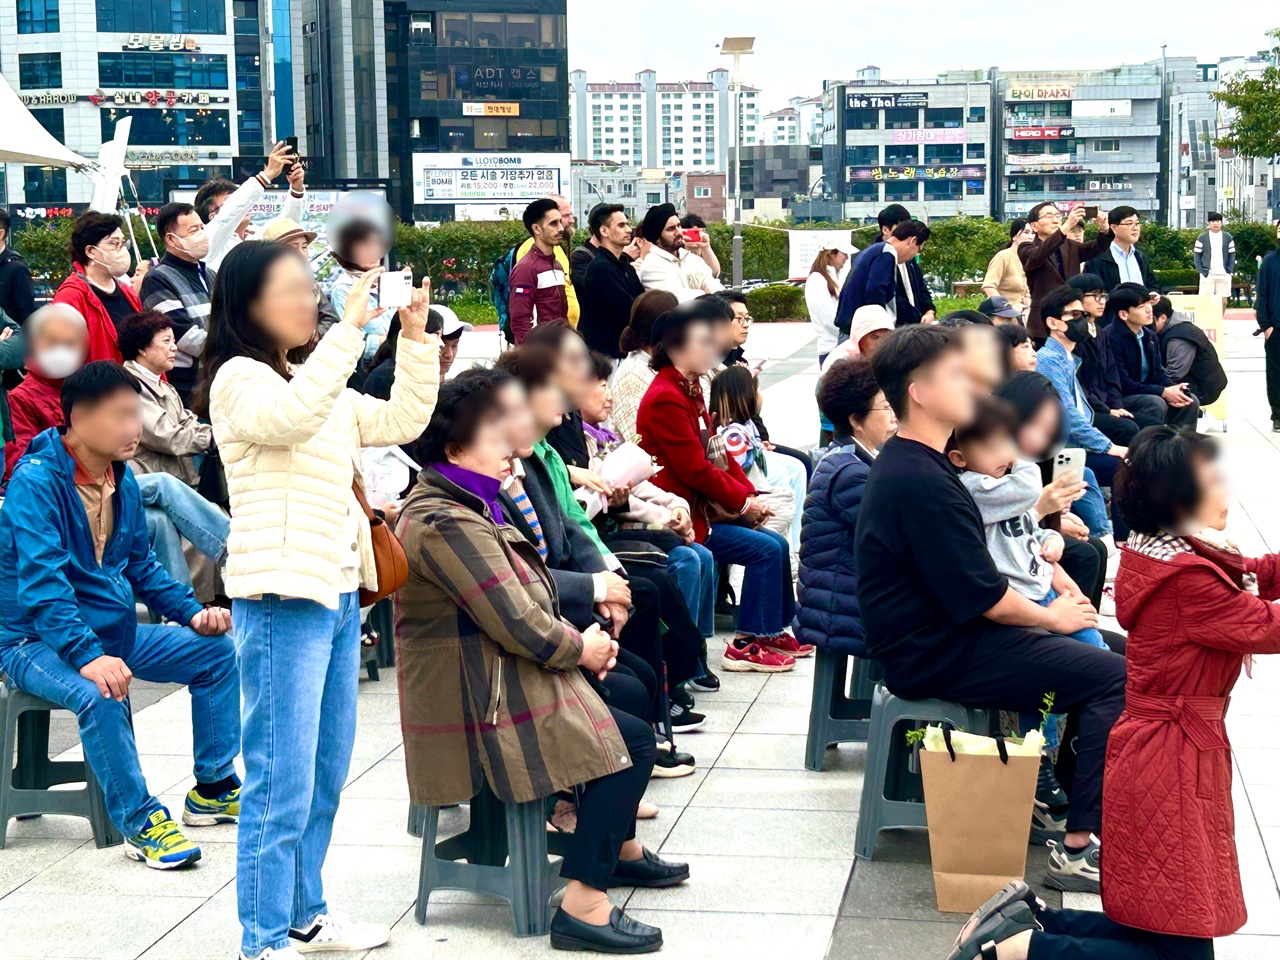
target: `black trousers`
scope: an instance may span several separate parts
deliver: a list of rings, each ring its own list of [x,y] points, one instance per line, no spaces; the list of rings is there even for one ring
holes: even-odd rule
[[[1042,910],[1036,916],[1045,931],[1032,933],[1027,960],[1212,960],[1214,955],[1213,939],[1193,938],[1147,932],[1119,924],[1100,912],[1069,910]]]
[[[603,683],[606,701],[608,705],[652,724],[659,718],[654,714],[655,685],[653,672],[644,661],[620,648],[615,669],[609,673]]]
[[[1078,540],[1073,537],[1064,537],[1065,544],[1061,564],[1064,570],[1089,598],[1096,608],[1100,606],[1105,580],[1107,552],[1105,544],[1097,538],[1092,537],[1085,541]]]
[[[1111,728],[1124,707],[1125,657],[1081,643],[1077,640],[1027,628],[990,624],[972,645],[963,669],[935,678],[915,689],[908,683],[894,683],[892,664],[885,662],[894,692],[912,699],[935,697],[975,707],[1026,712],[1041,710],[1046,693],[1054,693],[1054,712],[1069,714],[1066,744],[1075,739],[1074,770],[1059,767],[1059,778],[1070,797],[1067,830],[1101,832],[1102,783],[1107,741]]]
[[[1114,416],[1108,413],[1094,412],[1094,426],[1116,445],[1128,447],[1141,428],[1135,419]]]
[[[629,618],[618,639],[620,649],[633,655],[656,677],[663,676],[663,649],[660,625],[660,608],[659,591],[652,583],[642,578],[633,578],[629,580],[632,596],[632,609]],[[661,684],[655,684],[656,690],[653,695],[652,716],[661,716]]]
[[[1125,409],[1132,413],[1135,422],[1139,430],[1146,427],[1164,425],[1167,419],[1168,405],[1161,396],[1143,394],[1124,397],[1122,401]]]
[[[610,705],[609,710],[627,747],[629,764],[619,771],[588,782],[582,790],[577,807],[577,827],[569,842],[561,869],[561,877],[579,881],[597,890],[605,890],[616,866],[622,843],[635,837],[635,812],[647,786],[656,754],[655,737],[652,727],[644,721]]]
[[[665,568],[639,563],[623,563],[630,582],[634,601],[637,583],[645,583],[656,595],[656,611],[666,629],[666,633],[661,633],[655,621],[655,631],[658,631],[659,662],[665,662],[667,683],[677,685],[700,675],[702,671],[699,661],[702,645],[702,636],[690,614],[683,596]],[[658,675],[663,675],[657,665],[650,661]]]
[[[1272,421],[1280,420],[1280,334],[1273,333],[1270,337],[1266,338],[1264,343],[1266,388]]]

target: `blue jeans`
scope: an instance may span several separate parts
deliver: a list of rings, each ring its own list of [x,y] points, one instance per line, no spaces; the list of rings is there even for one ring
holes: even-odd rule
[[[266,949],[289,946],[288,928],[304,928],[320,913],[326,912],[321,875],[340,795],[349,767],[356,730],[360,621],[357,592],[342,594],[336,611],[310,600],[284,599],[271,593],[255,600],[235,599],[233,605],[243,702],[243,752],[246,774],[242,792],[237,858],[237,894],[243,953],[252,958]]]
[[[150,814],[162,805],[148,790],[139,763],[128,704],[102,695],[97,687],[40,640],[26,640],[0,649],[0,668],[17,688],[75,712],[85,757],[102,786],[110,819],[127,837],[141,832]],[[184,626],[139,624],[132,647],[123,658],[137,680],[188,685],[190,694],[194,740],[194,774],[198,783],[214,783],[234,773],[234,759],[240,749],[240,719],[234,642],[229,635],[205,637]],[[123,651],[105,650],[108,655],[119,656]]]
[[[1092,469],[1086,466],[1084,469],[1085,491],[1083,496],[1072,504],[1071,510],[1088,528],[1091,535],[1100,537],[1113,532],[1112,523],[1108,518],[1105,503],[1098,480]]]
[[[163,568],[176,580],[186,585],[191,585],[189,569],[183,554],[181,539],[185,538],[217,565],[224,557],[231,522],[224,512],[177,477],[166,473],[150,473],[136,476],[143,503],[151,547]]]
[[[1103,639],[1099,631],[1095,628],[1087,627],[1068,636],[1095,647],[1106,650],[1110,649]],[[1037,602],[1044,607],[1049,606],[1058,596],[1057,592],[1051,588],[1043,599]]]
[[[690,615],[702,636],[708,639],[714,632],[714,610],[718,579],[717,564],[709,549],[695,541],[692,545],[674,547],[667,555],[667,571],[682,595]]]
[[[795,599],[790,567],[790,549],[787,539],[778,533],[765,529],[753,529],[733,524],[712,523],[705,544],[719,563],[740,564],[745,567],[742,595],[739,599],[738,631],[757,636],[772,636],[782,633],[791,622],[794,614]]]

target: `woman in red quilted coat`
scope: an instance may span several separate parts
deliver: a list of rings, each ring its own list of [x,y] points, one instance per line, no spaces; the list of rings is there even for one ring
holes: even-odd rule
[[[987,957],[963,948],[993,942],[997,960],[1032,960],[1138,958],[1145,960],[1201,960],[1213,957],[1213,938],[1230,935],[1247,921],[1234,840],[1230,747],[1223,722],[1230,692],[1254,653],[1280,653],[1280,585],[1280,553],[1252,560],[1221,543],[1229,499],[1208,438],[1153,426],[1140,432],[1115,480],[1114,502],[1133,530],[1123,551],[1116,583],[1117,617],[1128,631],[1126,707],[1110,734],[1104,782],[1101,888],[1105,915],[1039,909],[1030,894],[1011,886],[976,914],[955,957]]]

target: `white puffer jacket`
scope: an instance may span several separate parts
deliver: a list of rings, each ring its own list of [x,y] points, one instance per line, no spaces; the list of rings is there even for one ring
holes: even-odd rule
[[[341,322],[330,328],[305,364],[287,382],[264,363],[240,356],[223,363],[211,386],[210,411],[214,434],[225,467],[232,513],[225,582],[228,597],[249,598],[269,594],[312,600],[334,610],[338,605],[341,562],[351,549],[344,534],[349,509],[359,516],[360,579],[366,588],[377,587],[370,533],[350,487],[358,475],[361,447],[411,443],[424,431],[434,408],[439,379],[438,345],[398,340],[396,376],[388,402],[368,397],[345,387],[365,346],[361,330]]]

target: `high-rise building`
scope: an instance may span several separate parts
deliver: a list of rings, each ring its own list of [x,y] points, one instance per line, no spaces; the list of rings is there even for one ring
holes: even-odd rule
[[[1134,207],[1145,218],[1165,220],[1161,192],[1163,153],[1161,60],[1145,64],[1123,65],[1105,70],[1080,70],[999,72],[996,84],[996,113],[1002,129],[994,144],[998,191],[996,213],[1004,220],[1024,213],[1041,201],[1068,201],[1100,206],[1103,211],[1122,204]]]
[[[1203,226],[1207,213],[1219,209],[1216,187],[1217,150],[1213,144],[1216,133],[1217,105],[1210,94],[1218,89],[1218,65],[1214,63],[1197,63],[1195,57],[1170,57],[1160,63],[1165,74],[1165,97],[1168,132],[1164,156],[1166,193],[1164,200],[1170,224],[1179,228]]]
[[[785,108],[766,114],[763,120],[764,137],[763,144],[768,145],[805,144],[819,147],[822,142],[823,116],[821,95],[810,97],[793,97]]]
[[[234,156],[261,156],[270,133],[271,71],[262,67],[271,31],[271,5],[265,0],[183,0],[179,3],[108,0],[75,3],[70,0],[24,0],[0,5],[0,66],[11,86],[46,129],[73,150],[90,159],[97,157],[102,143],[113,138],[117,120],[133,117],[126,165],[143,201],[164,202],[163,182],[233,175]],[[79,212],[91,198],[94,184],[88,175],[61,168],[11,164],[0,166],[0,202],[38,206],[63,205],[67,212]]]
[[[1246,218],[1272,220],[1280,217],[1280,166],[1271,158],[1255,158],[1243,157],[1230,150],[1222,150],[1218,152],[1215,189],[1218,209],[1223,212],[1238,211]],[[1225,58],[1219,62],[1217,89],[1221,89],[1231,77],[1239,75],[1258,77],[1269,63],[1265,53],[1257,56]],[[1216,135],[1226,134],[1234,118],[1234,111],[1226,107],[1218,107],[1216,121]]]
[[[827,193],[838,207],[830,218],[869,221],[888,203],[902,203],[918,218],[950,217],[961,213],[978,216],[991,212],[991,168],[989,158],[992,84],[984,72],[944,74],[933,80],[882,81],[878,67],[860,69],[856,81],[828,84],[823,94],[823,164]]]
[[[735,109],[729,71],[720,67],[708,73],[705,81],[659,82],[655,70],[641,70],[632,83],[588,83],[586,71],[574,70],[570,76],[573,159],[611,161],[649,168],[662,168],[668,176],[677,171],[725,171],[729,147],[733,147],[732,125]],[[741,84],[741,112],[739,122],[739,141],[743,146],[764,143],[764,130],[760,118],[758,88]]]

